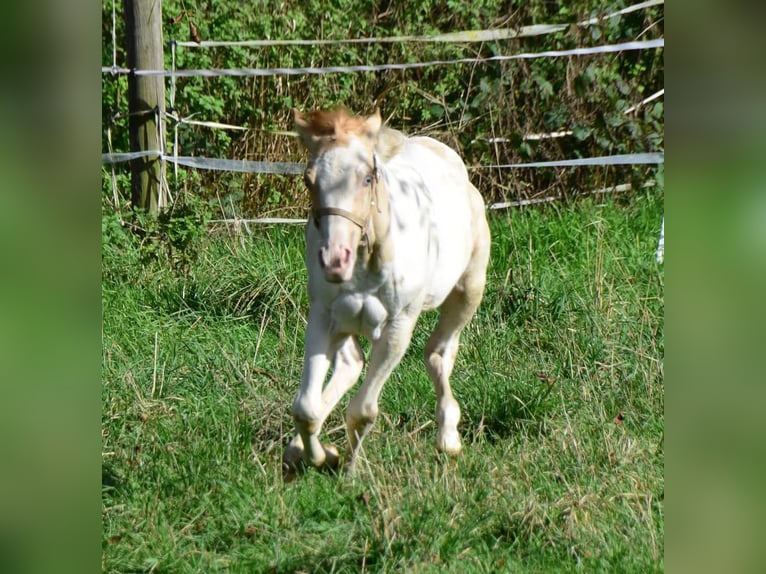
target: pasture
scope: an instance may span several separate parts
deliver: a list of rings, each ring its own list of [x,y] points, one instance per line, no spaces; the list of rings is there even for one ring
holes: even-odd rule
[[[294,427],[288,411],[300,379],[307,307],[301,226],[252,227],[251,234],[209,233],[197,210],[136,235],[119,226],[115,214],[103,217],[103,425],[103,571],[108,572],[545,572],[568,571],[650,572],[663,570],[664,496],[664,269],[654,258],[663,205],[663,189],[650,189],[624,197],[603,197],[490,214],[492,249],[484,300],[465,332],[451,381],[461,409],[462,454],[454,460],[434,450],[434,391],[421,357],[436,314],[421,316],[410,349],[382,392],[378,422],[366,440],[353,478],[310,469],[289,481],[282,477],[281,456]],[[344,445],[343,410],[348,396],[326,422],[323,439]]]

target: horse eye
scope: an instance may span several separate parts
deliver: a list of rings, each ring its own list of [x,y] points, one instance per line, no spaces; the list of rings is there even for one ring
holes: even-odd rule
[[[367,186],[371,185],[372,181],[372,177],[371,175],[367,175],[364,180],[363,184],[365,185],[363,186]]]

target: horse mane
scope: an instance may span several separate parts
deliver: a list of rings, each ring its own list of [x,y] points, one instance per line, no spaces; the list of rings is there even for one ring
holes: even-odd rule
[[[298,123],[299,131],[310,134],[316,140],[324,141],[326,145],[340,143],[349,136],[366,137],[374,137],[367,130],[367,117],[351,115],[343,105],[333,109],[311,111],[301,115]],[[374,148],[384,162],[397,154],[407,137],[401,132],[383,125],[378,132]]]
[[[337,138],[347,134],[360,136],[365,135],[365,118],[357,116],[352,116],[345,107],[342,106],[337,108],[329,110],[317,110],[308,112],[303,115],[304,128],[315,136]]]

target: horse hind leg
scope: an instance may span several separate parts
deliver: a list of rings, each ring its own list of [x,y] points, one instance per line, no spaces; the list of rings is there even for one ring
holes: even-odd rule
[[[447,298],[440,309],[440,317],[436,329],[431,335],[425,347],[424,357],[427,370],[434,384],[437,399],[436,408],[437,431],[436,446],[438,450],[453,455],[458,454],[462,447],[457,427],[460,419],[460,408],[452,393],[450,379],[459,346],[461,332],[474,314],[482,298],[485,280],[484,267],[479,266],[480,272],[472,274],[467,273]]]

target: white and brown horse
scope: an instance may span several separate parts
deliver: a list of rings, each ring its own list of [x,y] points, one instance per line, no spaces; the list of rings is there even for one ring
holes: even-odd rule
[[[376,420],[381,389],[409,346],[412,331],[421,312],[440,307],[440,319],[425,348],[425,364],[436,390],[437,449],[454,455],[462,449],[457,427],[461,411],[452,393],[449,379],[456,357],[461,331],[472,317],[482,299],[490,247],[490,237],[483,200],[469,180],[464,162],[451,148],[429,137],[408,137],[383,125],[378,112],[368,118],[352,116],[344,108],[303,114],[294,109],[295,126],[310,155],[304,177],[311,196],[311,213],[306,228],[306,260],[310,303],[301,387],[291,407],[297,432],[284,453],[284,462],[291,469],[302,459],[313,467],[336,466],[340,457],[334,446],[320,444],[319,435],[327,415],[359,378],[365,362],[357,335],[371,340],[369,364],[363,382],[347,408],[348,468],[353,468],[363,439]],[[325,379],[332,366],[332,374],[325,385]]]

